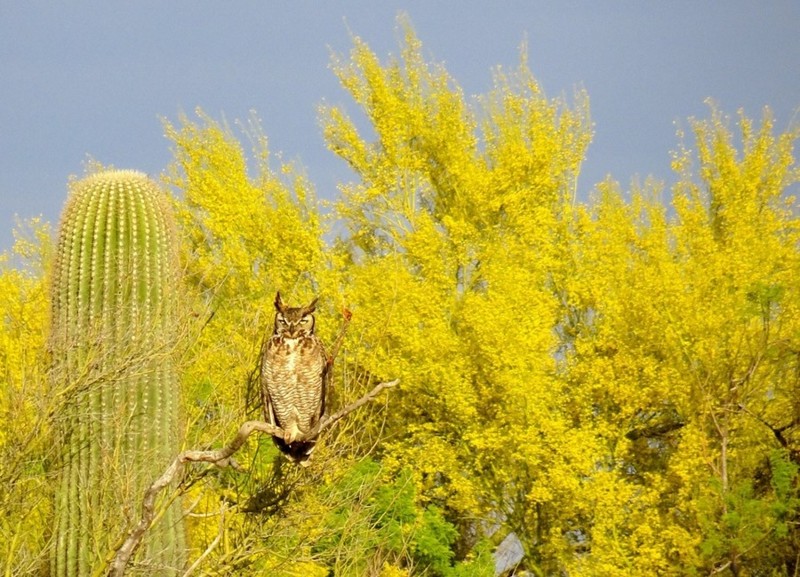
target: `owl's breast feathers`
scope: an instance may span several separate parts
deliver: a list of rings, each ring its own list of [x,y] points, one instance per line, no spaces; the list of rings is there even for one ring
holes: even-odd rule
[[[284,430],[284,441],[290,444],[309,431],[321,417],[324,411],[325,393],[325,376],[327,361],[322,342],[313,335],[297,338],[287,338],[275,334],[270,338],[263,360],[262,373],[269,403],[266,418]]]

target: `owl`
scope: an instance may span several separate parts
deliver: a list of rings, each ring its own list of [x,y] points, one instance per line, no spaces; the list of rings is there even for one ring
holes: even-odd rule
[[[315,333],[315,310],[317,299],[302,307],[287,307],[278,291],[274,303],[276,311],[272,335],[263,344],[261,362],[261,393],[266,421],[281,428],[284,433],[283,437],[273,436],[273,440],[279,449],[295,462],[305,464],[316,444],[316,439],[298,440],[315,426],[324,413],[329,374],[328,359],[322,343]]]

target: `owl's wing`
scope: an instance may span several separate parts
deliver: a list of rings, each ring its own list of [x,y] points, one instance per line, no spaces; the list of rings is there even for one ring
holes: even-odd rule
[[[332,381],[333,371],[333,359],[329,357],[323,344],[319,340],[320,353],[323,359],[322,370],[322,386],[320,402],[320,407],[318,417],[320,419],[325,415],[326,409],[326,401]]]
[[[322,386],[318,419],[321,419],[325,415],[326,407],[326,399],[331,380],[332,372],[332,366],[328,363],[326,358],[326,361],[323,366]]]
[[[259,382],[261,403],[265,420],[274,426],[282,427],[276,416],[272,400],[270,396],[267,380],[270,371],[268,366],[271,362],[274,351],[272,350],[273,346],[271,335],[265,335],[259,359]]]
[[[271,425],[279,427],[281,426],[278,421],[275,415],[271,400],[267,391],[265,390],[263,394],[264,400],[263,399],[264,406],[264,410],[265,418]]]

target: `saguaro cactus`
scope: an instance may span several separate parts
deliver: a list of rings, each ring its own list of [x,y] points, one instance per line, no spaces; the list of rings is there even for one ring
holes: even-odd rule
[[[133,517],[138,517],[143,489],[162,472],[171,457],[179,451],[179,389],[172,356],[175,341],[177,267],[173,220],[164,193],[143,174],[132,171],[104,171],[74,183],[63,213],[53,274],[52,343],[54,392],[65,399],[57,420],[61,446],[60,480],[56,493],[56,520],[51,568],[52,577],[85,576],[101,571],[117,541]],[[172,575],[183,567],[185,540],[179,501],[169,505],[150,532],[131,569],[147,575]]]

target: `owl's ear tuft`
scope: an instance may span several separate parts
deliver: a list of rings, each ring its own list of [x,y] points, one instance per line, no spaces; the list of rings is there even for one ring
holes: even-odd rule
[[[284,312],[285,308],[285,305],[282,300],[279,290],[276,294],[276,295],[274,303],[276,310],[280,312]]]
[[[315,297],[308,305],[303,308],[303,313],[305,314],[309,314],[314,312],[316,308],[316,305],[319,299],[319,297]]]

